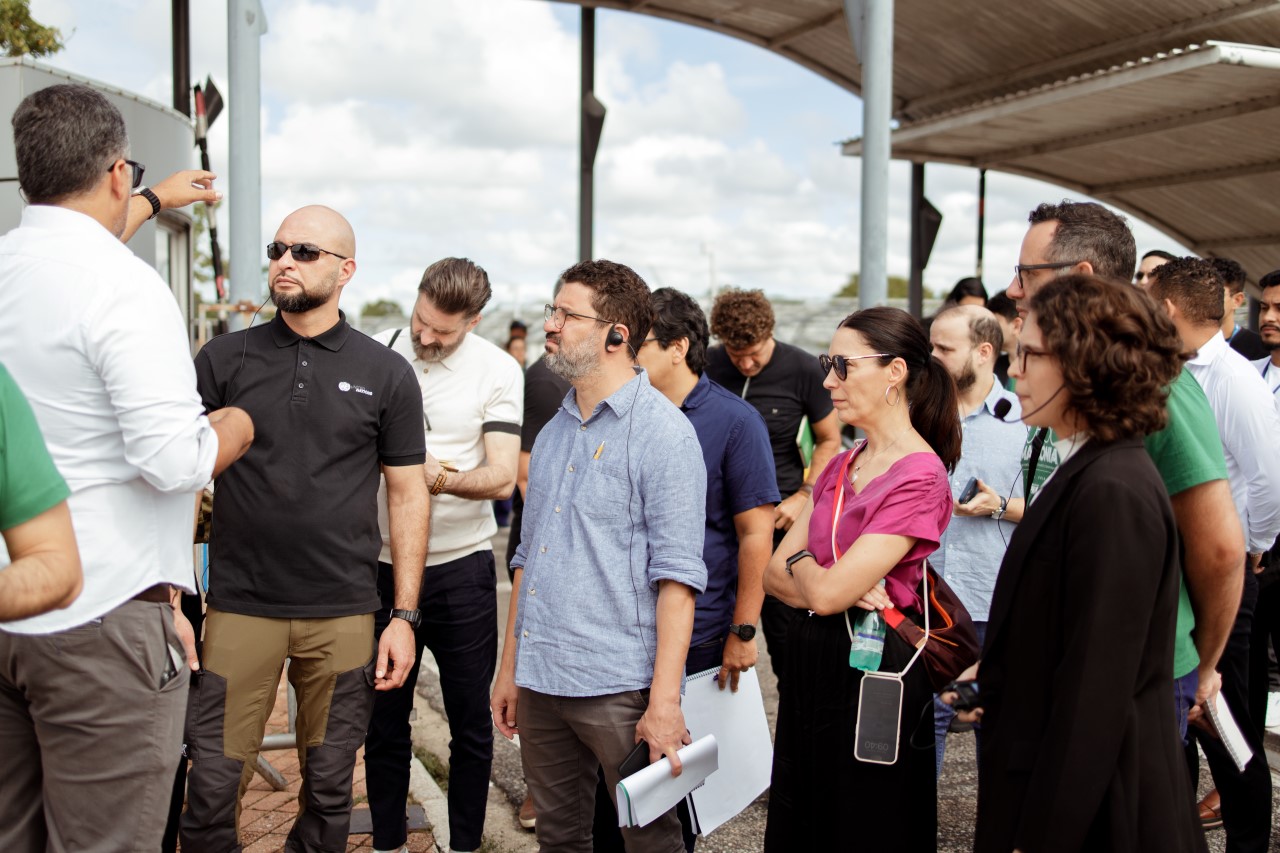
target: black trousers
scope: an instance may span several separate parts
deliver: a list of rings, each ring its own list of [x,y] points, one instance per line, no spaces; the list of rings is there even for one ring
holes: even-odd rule
[[[779,695],[783,694],[787,673],[787,637],[791,622],[799,616],[808,614],[804,611],[793,608],[771,595],[766,595],[762,605],[761,616],[761,629],[769,655],[772,669],[777,679],[777,688]],[[778,529],[774,531],[773,548],[776,551],[787,531]]]
[[[1250,713],[1254,727],[1260,738],[1265,738],[1264,731],[1270,684],[1270,659],[1269,648],[1274,647],[1280,655],[1280,579],[1276,579],[1265,585],[1260,585],[1250,641],[1249,696]],[[1280,557],[1272,556],[1273,560]]]
[[[1247,569],[1240,608],[1218,667],[1222,677],[1222,695],[1255,754],[1243,772],[1239,771],[1221,741],[1192,729],[1208,760],[1215,784],[1221,797],[1223,822],[1227,838],[1226,853],[1264,853],[1270,849],[1271,823],[1271,780],[1262,740],[1251,720],[1248,701],[1249,685],[1250,636],[1258,592],[1256,577]],[[1199,780],[1192,778],[1193,789]]]
[[[495,562],[492,550],[481,550],[456,560],[425,568],[419,604],[423,619],[416,633],[416,652],[420,659],[424,645],[432,651],[439,669],[442,694],[451,734],[448,800],[451,846],[458,850],[477,850],[481,845],[494,743],[488,696],[496,666],[498,637]],[[396,849],[407,840],[406,808],[412,751],[410,716],[418,673],[416,665],[403,686],[396,690],[376,693],[373,716],[365,747],[366,780],[375,849]],[[384,608],[376,615],[375,630],[378,637],[388,624],[393,598],[392,566],[379,562],[378,586]]]

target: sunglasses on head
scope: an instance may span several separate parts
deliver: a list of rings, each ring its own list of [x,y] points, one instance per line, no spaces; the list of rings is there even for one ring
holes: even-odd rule
[[[891,357],[886,353],[875,353],[866,355],[850,356],[839,355],[831,356],[822,354],[817,357],[824,376],[833,369],[838,379],[842,381],[846,379],[850,363],[859,359]]]
[[[329,254],[342,259],[348,259],[348,256],[329,251],[308,243],[299,243],[290,245],[280,241],[276,241],[267,244],[267,256],[271,261],[279,260],[288,251],[297,262],[309,262],[317,260],[321,254]]]

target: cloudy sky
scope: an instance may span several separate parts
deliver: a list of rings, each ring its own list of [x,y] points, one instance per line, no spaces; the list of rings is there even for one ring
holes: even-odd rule
[[[542,302],[557,274],[576,259],[579,7],[542,0],[262,0],[270,29],[262,42],[263,245],[286,213],[306,203],[326,203],[347,214],[357,233],[359,269],[343,300],[350,307],[387,297],[409,307],[424,266],[444,255],[467,255],[490,271],[497,301]],[[602,10],[597,13],[596,93],[609,109],[597,162],[595,254],[632,265],[653,286],[672,286],[703,296],[711,283],[758,287],[775,296],[820,299],[836,292],[858,264],[859,160],[840,156],[838,141],[860,133],[860,103],[855,97],[772,53],[716,34],[639,15]],[[51,62],[70,71],[170,103],[170,0],[31,0],[36,19],[63,29],[68,47]],[[926,285],[942,292],[975,269],[977,171],[933,164],[927,168],[926,193],[945,219],[926,274]],[[1007,285],[1030,207],[1068,194],[1053,186],[991,173],[987,181],[986,284],[992,292]],[[192,79],[212,77],[227,92],[225,1],[192,2]],[[908,164],[893,164],[889,272],[908,273]],[[210,133],[213,168],[225,177],[228,172],[225,113]],[[1136,226],[1139,249],[1177,247],[1149,227]]]

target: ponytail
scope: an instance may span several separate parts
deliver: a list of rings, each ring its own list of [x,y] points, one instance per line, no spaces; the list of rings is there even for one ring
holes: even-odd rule
[[[881,365],[886,365],[898,356],[907,363],[908,375],[905,391],[912,426],[927,442],[949,471],[953,471],[961,453],[962,433],[958,411],[958,394],[953,378],[942,364],[932,356],[928,337],[919,321],[901,309],[877,306],[852,313],[841,322],[840,327],[855,330],[875,349],[888,355],[880,359]]]
[[[939,457],[949,472],[953,470],[961,455],[962,431],[958,413],[958,397],[954,379],[942,364],[930,354],[924,366],[910,365],[906,396],[910,409],[910,419],[913,427],[926,441]]]

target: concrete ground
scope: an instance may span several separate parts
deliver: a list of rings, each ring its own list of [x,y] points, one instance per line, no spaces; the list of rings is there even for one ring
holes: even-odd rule
[[[449,736],[435,662],[429,654],[424,654],[415,701],[416,717],[413,724],[415,752],[426,759],[426,769],[416,758],[410,798],[424,806],[430,829],[410,832],[409,851],[448,850],[447,797],[434,777],[447,773]],[[948,753],[938,788],[938,850],[942,853],[966,853],[972,849],[976,796],[976,754],[974,738],[968,734],[952,734],[948,739]],[[495,732],[495,750],[483,850],[489,853],[529,853],[538,849],[533,833],[519,828],[516,814],[526,792],[516,745]],[[285,792],[275,792],[258,776],[245,797],[242,823],[246,853],[263,853],[282,849],[284,838],[297,811],[297,756],[290,750],[265,754],[290,784]],[[742,813],[697,843],[702,853],[752,853],[762,850],[768,798],[767,792]],[[765,648],[761,641],[760,682],[771,729],[776,721],[777,690]],[[499,625],[505,625],[510,589],[501,561],[506,549],[506,530],[500,530],[493,543],[499,563]],[[1273,784],[1280,766],[1280,732],[1268,736],[1268,756],[1273,768]],[[283,685],[268,731],[284,731]],[[354,778],[357,809],[364,801],[364,767],[361,759]],[[1210,852],[1221,853],[1225,848],[1225,835],[1220,829],[1207,833]],[[348,850],[372,850],[370,835],[352,835]],[[1280,817],[1280,800],[1273,786],[1273,814]],[[1201,795],[1212,785],[1202,771]]]

